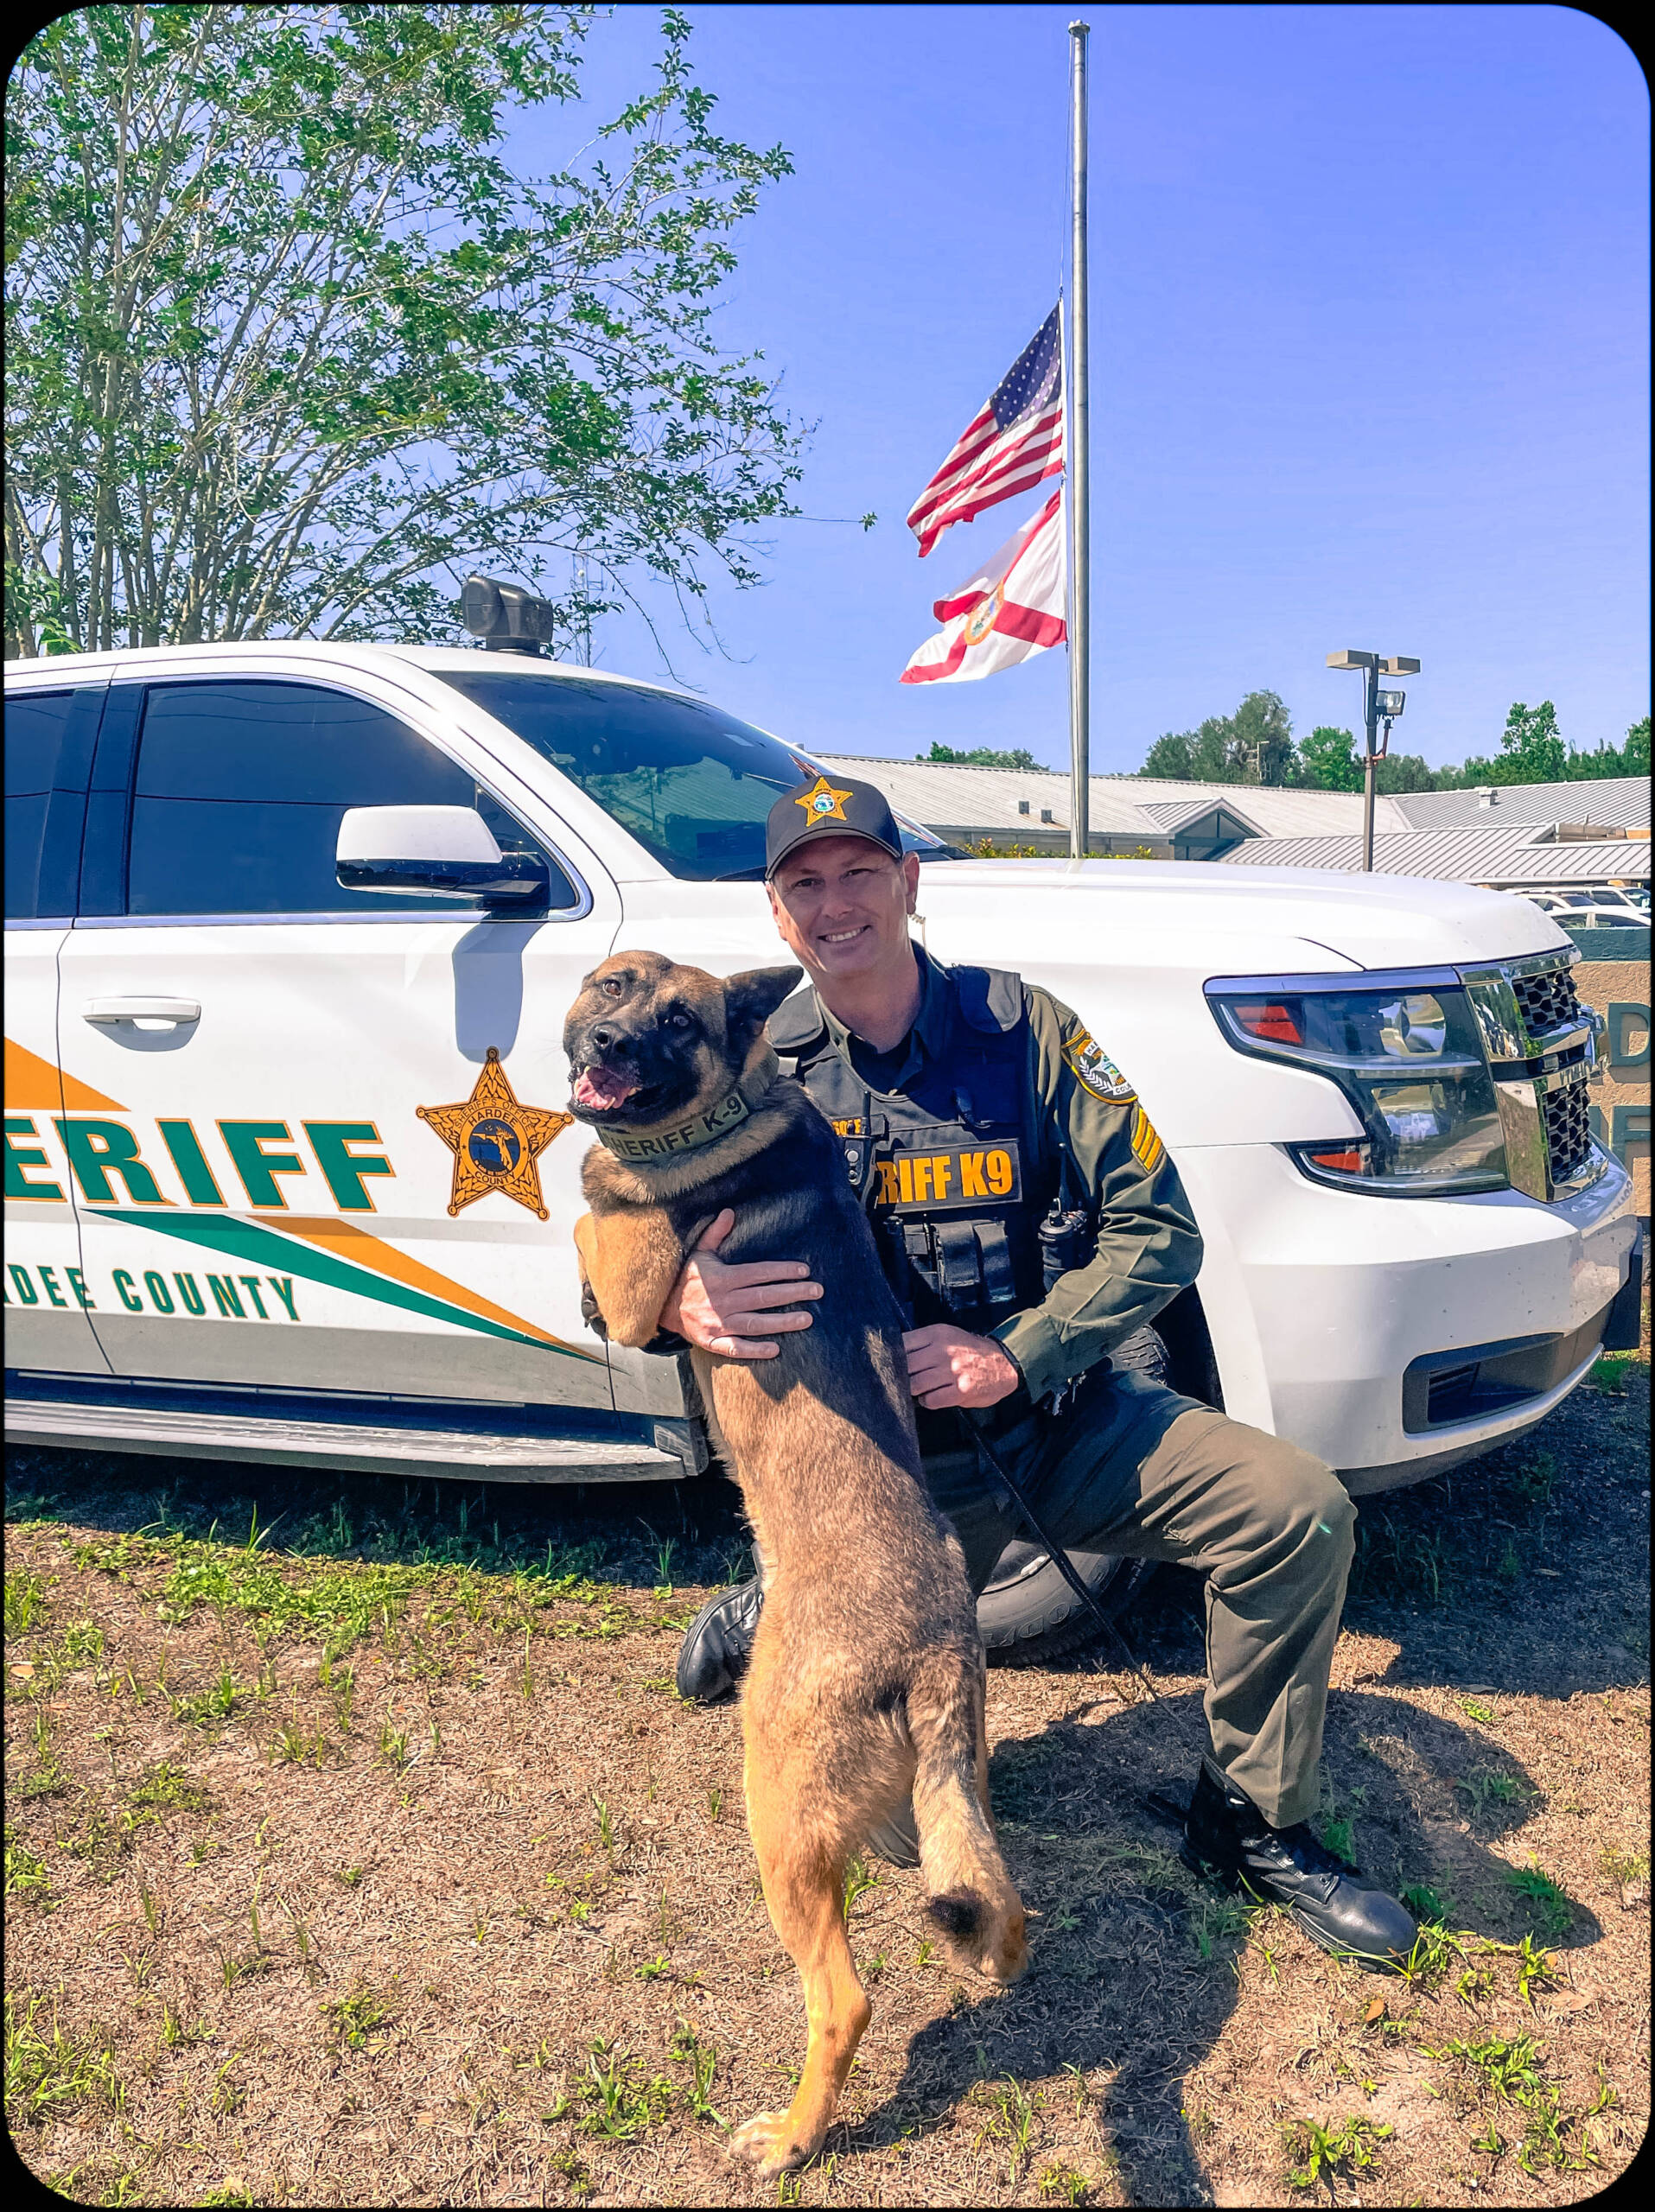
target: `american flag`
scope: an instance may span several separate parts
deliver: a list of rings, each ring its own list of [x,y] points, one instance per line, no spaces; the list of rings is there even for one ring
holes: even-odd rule
[[[918,499],[907,519],[920,539],[919,552],[922,558],[947,528],[1027,489],[1062,468],[1061,353],[1060,309],[1054,308],[983,408],[977,413]]]

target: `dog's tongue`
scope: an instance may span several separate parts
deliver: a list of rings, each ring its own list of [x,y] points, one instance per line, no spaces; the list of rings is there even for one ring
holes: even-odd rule
[[[587,1069],[581,1071],[575,1086],[574,1096],[576,1103],[589,1109],[612,1109],[620,1106],[637,1090],[638,1085],[613,1072],[598,1069]]]

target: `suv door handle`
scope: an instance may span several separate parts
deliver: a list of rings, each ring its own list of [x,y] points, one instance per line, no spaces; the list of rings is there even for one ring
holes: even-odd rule
[[[202,1011],[199,1002],[181,998],[156,996],[92,999],[86,1002],[82,1009],[83,1019],[92,1024],[111,1025],[125,1021],[156,1023],[176,1027],[199,1021]]]

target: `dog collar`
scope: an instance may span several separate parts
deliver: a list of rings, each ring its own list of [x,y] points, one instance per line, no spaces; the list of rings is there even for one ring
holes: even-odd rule
[[[615,1156],[633,1163],[659,1164],[710,1145],[746,1122],[780,1072],[780,1063],[774,1051],[767,1047],[761,1059],[722,1099],[708,1109],[677,1123],[635,1133],[608,1129],[600,1123],[593,1125],[599,1141]]]

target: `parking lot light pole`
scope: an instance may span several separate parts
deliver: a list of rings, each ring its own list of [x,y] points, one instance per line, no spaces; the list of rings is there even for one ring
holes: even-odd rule
[[[1418,673],[1421,665],[1417,658],[1397,656],[1383,658],[1374,653],[1347,649],[1327,656],[1327,667],[1363,671],[1365,702],[1364,805],[1361,863],[1363,872],[1372,873],[1377,763],[1387,754],[1391,721],[1403,712],[1406,695],[1403,691],[1380,689],[1378,677]],[[1382,744],[1378,741],[1378,727],[1383,718],[1385,734]]]

